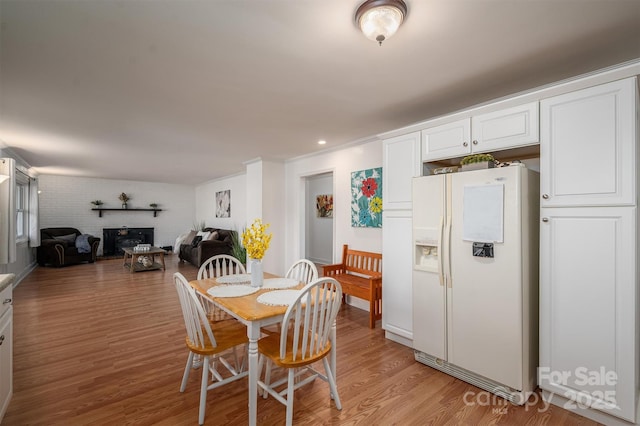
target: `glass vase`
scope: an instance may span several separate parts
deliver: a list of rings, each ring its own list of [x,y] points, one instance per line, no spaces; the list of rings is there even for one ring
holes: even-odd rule
[[[263,268],[262,263],[260,259],[252,259],[250,263],[251,275],[251,287],[262,287],[263,283]]]

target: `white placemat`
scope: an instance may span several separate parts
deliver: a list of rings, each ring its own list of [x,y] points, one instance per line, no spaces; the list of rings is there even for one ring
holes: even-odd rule
[[[250,283],[251,279],[251,274],[233,274],[231,275],[227,275],[219,277],[216,280],[217,283],[222,284],[229,284],[246,283]]]
[[[269,278],[263,280],[263,284],[262,288],[267,289],[285,289],[297,286],[299,284],[301,284],[297,280],[289,278]]]
[[[207,290],[207,293],[213,297],[238,297],[253,294],[261,289],[257,287],[253,287],[245,285],[225,285],[223,286],[216,286],[211,288]]]
[[[277,290],[264,293],[258,296],[257,301],[261,303],[266,305],[277,306],[287,306],[291,304],[297,297],[300,293],[300,290]]]

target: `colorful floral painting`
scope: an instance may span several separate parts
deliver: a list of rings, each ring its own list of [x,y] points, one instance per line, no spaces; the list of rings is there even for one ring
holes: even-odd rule
[[[324,218],[333,218],[333,194],[325,194],[323,195],[318,195],[316,198],[316,203],[317,217]]]
[[[351,221],[352,227],[382,227],[382,167],[352,172],[351,179],[351,192],[352,196],[351,211]]]

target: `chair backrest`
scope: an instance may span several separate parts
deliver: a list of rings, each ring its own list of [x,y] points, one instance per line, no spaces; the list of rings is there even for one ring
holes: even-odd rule
[[[318,272],[316,267],[314,263],[306,259],[301,259],[297,261],[290,267],[285,276],[287,278],[292,278],[304,283],[308,284],[318,279]]]
[[[175,272],[174,277],[176,288],[180,301],[188,337],[192,345],[202,348],[209,347],[214,347],[217,345],[205,311],[194,289],[189,284],[185,278],[180,272]]]
[[[288,349],[293,353],[293,360],[302,360],[313,357],[326,351],[332,328],[342,302],[342,288],[337,280],[327,277],[323,277],[305,286],[292,304],[288,308],[282,322],[280,348],[280,357],[284,359]]]
[[[241,274],[247,273],[243,264],[232,256],[222,254],[214,256],[206,260],[200,267],[197,275],[197,279],[201,279],[218,277],[226,275]]]

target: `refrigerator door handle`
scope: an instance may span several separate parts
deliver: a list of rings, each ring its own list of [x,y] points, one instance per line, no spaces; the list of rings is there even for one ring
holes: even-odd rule
[[[452,288],[451,265],[450,249],[451,245],[451,220],[452,220],[450,215],[448,215],[446,225],[445,227],[446,231],[445,242],[446,240],[446,259],[444,262],[447,268],[446,275],[446,280],[448,288]]]
[[[443,250],[442,252],[444,233],[444,220],[443,216],[440,216],[439,229],[439,236],[437,248],[438,252],[438,267],[440,287],[445,285],[444,278],[444,271]]]

